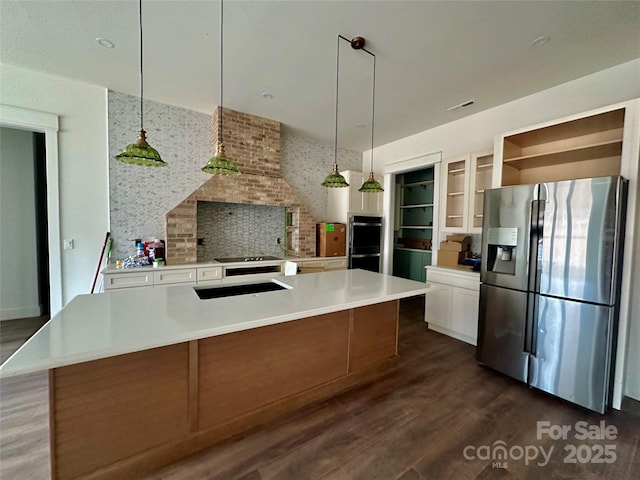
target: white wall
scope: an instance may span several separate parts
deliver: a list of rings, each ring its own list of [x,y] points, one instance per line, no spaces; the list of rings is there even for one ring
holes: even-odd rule
[[[105,88],[89,85],[66,79],[42,74],[11,65],[1,64],[0,69],[2,80],[0,84],[0,104],[59,115],[60,127],[58,137],[59,147],[60,230],[62,239],[74,239],[75,249],[62,251],[62,287],[63,305],[79,293],[89,293],[105,234],[109,226],[107,136],[107,92]]]
[[[36,236],[34,159],[33,133],[9,128],[0,128],[0,320],[39,316],[41,312],[39,300]]]
[[[427,154],[441,150],[443,159],[457,155],[477,151],[492,150],[495,135],[636,98],[640,96],[640,58],[490,109],[376,148],[374,152],[374,171],[384,172],[386,164]],[[624,394],[640,401],[640,298],[633,294],[634,302],[629,319],[630,323]],[[640,285],[640,265],[636,265],[633,271],[632,289]],[[363,170],[368,171],[369,151],[363,153]],[[640,233],[640,224],[636,224],[636,239]],[[638,217],[640,223],[640,205],[637,205]],[[625,268],[633,267],[627,264]]]

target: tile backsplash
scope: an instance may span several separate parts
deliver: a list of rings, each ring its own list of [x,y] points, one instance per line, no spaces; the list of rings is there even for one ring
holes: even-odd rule
[[[242,256],[263,256],[267,255],[279,257],[284,256],[285,228],[285,208],[275,206],[209,202],[197,202],[197,237],[204,240],[204,244],[197,247],[197,259],[199,263],[209,262],[216,258]]]

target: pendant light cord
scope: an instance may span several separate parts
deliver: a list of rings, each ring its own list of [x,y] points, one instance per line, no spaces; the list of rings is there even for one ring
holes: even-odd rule
[[[339,96],[339,69],[340,61],[339,63],[340,47],[340,38],[345,38],[338,34],[337,42],[336,61],[336,78],[335,113],[335,121],[334,144],[334,166],[337,165],[338,153],[337,155],[338,135],[338,118]]]
[[[143,94],[144,85],[143,78],[143,34],[142,11],[142,0],[139,0],[139,33],[140,55],[140,130],[144,130],[143,123],[144,125]]]
[[[224,66],[223,57],[223,14],[223,0],[221,0],[220,3],[220,87],[219,85],[220,91],[219,120],[218,137],[218,145],[222,144],[223,138],[223,71],[223,64]]]
[[[366,51],[373,56],[373,70],[372,93],[372,108],[371,131],[371,144],[370,165],[370,169],[373,173],[373,160],[374,138],[375,114],[375,101],[376,79],[376,56],[370,52]]]

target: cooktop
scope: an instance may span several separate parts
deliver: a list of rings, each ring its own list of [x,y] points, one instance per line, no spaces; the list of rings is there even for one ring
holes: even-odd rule
[[[247,257],[233,257],[215,258],[214,260],[223,263],[248,262],[257,261],[279,260],[283,259],[273,256],[249,256]]]

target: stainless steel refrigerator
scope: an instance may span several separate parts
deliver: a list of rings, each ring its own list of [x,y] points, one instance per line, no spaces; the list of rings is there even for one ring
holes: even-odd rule
[[[610,407],[617,332],[627,187],[627,181],[620,177],[596,178],[499,188],[485,191],[477,358],[479,362],[539,389],[602,414]]]

